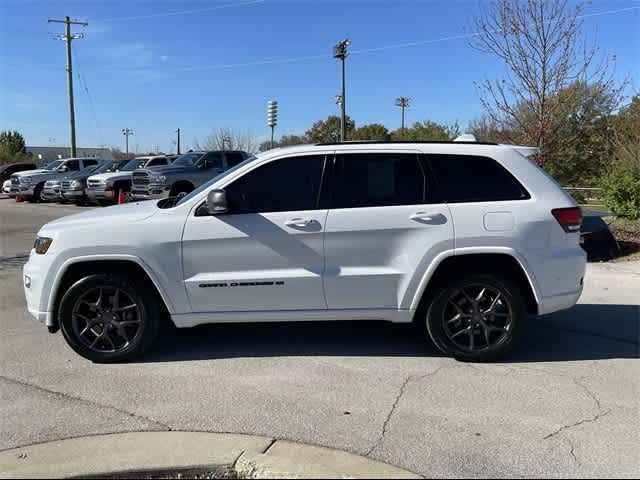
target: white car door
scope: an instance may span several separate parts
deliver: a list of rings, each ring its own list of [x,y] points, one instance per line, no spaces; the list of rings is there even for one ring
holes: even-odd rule
[[[432,202],[432,180],[417,152],[394,153],[358,153],[337,155],[333,177],[331,207],[327,220],[325,239],[326,265],[324,283],[328,309],[359,309],[366,308],[395,309],[408,308],[424,271],[439,253],[453,249],[454,240],[453,227],[449,210],[446,204]]]
[[[326,309],[322,280],[324,264],[323,239],[327,208],[321,204],[320,192],[326,159],[324,153],[276,159],[255,168],[225,187],[229,209],[227,214],[212,216],[198,216],[192,213],[186,222],[183,238],[183,267],[187,292],[194,312],[204,312]]]

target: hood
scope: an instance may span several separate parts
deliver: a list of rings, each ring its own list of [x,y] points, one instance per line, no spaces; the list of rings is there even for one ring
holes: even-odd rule
[[[12,176],[21,177],[34,176],[44,174],[49,174],[54,172],[50,170],[41,169],[37,169],[35,170],[31,170],[20,172],[19,172],[12,174]]]
[[[159,211],[155,201],[140,202],[117,205],[88,211],[63,217],[46,224],[40,230],[39,235],[48,236],[55,235],[55,231],[70,227],[76,227],[103,228],[108,224],[110,229],[117,225],[127,225],[133,223],[138,222],[150,217]]]
[[[92,175],[88,176],[93,180],[101,180],[105,181],[112,180],[127,179],[131,177],[132,173],[131,171],[122,171],[118,172],[110,172]]]
[[[144,172],[150,175],[164,175],[184,172],[188,170],[193,171],[197,170],[197,168],[193,166],[186,166],[178,165],[180,166],[168,165],[161,166],[150,168],[138,169],[137,172]]]

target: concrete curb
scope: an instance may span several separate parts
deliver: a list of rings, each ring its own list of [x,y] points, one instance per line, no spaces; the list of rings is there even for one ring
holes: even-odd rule
[[[343,451],[256,436],[197,432],[137,432],[83,437],[45,443],[0,452],[0,478],[68,478],[131,472],[214,468],[222,466],[233,466],[240,477],[245,478],[423,478],[408,471]]]

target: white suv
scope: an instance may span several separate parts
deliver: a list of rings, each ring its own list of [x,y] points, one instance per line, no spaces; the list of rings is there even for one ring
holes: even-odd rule
[[[330,320],[382,320],[414,323],[445,353],[467,361],[487,361],[504,355],[518,339],[528,314],[539,315],[574,306],[582,291],[586,257],[579,245],[580,209],[562,188],[523,154],[527,148],[471,142],[435,142],[427,143],[355,143],[310,145],[272,150],[246,160],[183,197],[129,204],[73,215],[48,223],[40,231],[23,274],[29,312],[55,332],[60,327],[67,342],[78,354],[97,362],[120,361],[142,353],[150,347],[164,321],[181,328],[207,323]]]

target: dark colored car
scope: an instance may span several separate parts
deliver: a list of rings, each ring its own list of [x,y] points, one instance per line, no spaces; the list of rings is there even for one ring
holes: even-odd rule
[[[18,172],[29,170],[33,170],[37,168],[36,164],[30,163],[14,163],[6,165],[0,165],[0,186],[7,180],[9,180],[11,175]]]

